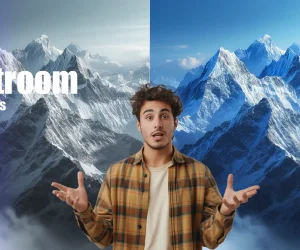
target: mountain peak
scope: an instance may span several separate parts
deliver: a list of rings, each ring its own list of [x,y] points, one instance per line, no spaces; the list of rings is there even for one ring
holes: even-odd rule
[[[289,56],[293,56],[294,57],[296,55],[294,51],[289,47],[286,51],[285,55]]]
[[[18,49],[12,51],[13,55],[21,62],[24,68],[34,74],[38,71],[51,60],[54,61],[56,60],[58,56],[62,53],[62,51],[54,47],[51,43],[47,35],[43,34],[41,36],[33,40],[23,49],[22,50]]]
[[[40,38],[40,39],[45,40],[49,40],[48,36],[44,34],[42,34]]]
[[[272,39],[270,35],[267,34],[265,35],[259,39],[258,40],[260,43],[269,44],[272,42]]]
[[[43,47],[43,50],[50,50],[52,54],[53,50],[55,54],[60,54],[61,52],[61,51],[55,48],[52,44],[48,36],[44,34],[34,40],[30,43],[29,43],[25,49],[26,50],[41,46]]]
[[[235,54],[230,52],[222,47],[221,46],[218,50],[210,60],[206,63],[205,67],[201,76],[201,80],[205,80],[210,76],[216,77],[224,72],[224,71],[229,72],[233,74],[237,74],[235,72],[239,71],[240,70],[244,70],[244,66],[236,56]]]
[[[74,56],[76,56],[67,48],[69,47],[65,48],[62,54],[60,54],[64,57],[62,58],[70,58]]]
[[[262,70],[274,60],[274,61],[278,61],[279,59],[285,52],[286,51],[282,50],[275,45],[271,38],[271,36],[266,34],[262,37],[258,39],[257,39],[248,47],[246,51],[240,50],[239,50],[235,52],[238,57],[246,66],[249,72],[250,72],[258,76],[262,73]]]
[[[228,50],[226,50],[222,47],[220,47],[218,51],[222,52],[226,52]]]
[[[227,50],[222,47],[220,47],[217,52],[218,53],[216,53],[218,57],[222,56],[226,56],[231,55],[231,52]]]
[[[47,35],[42,34],[40,37],[34,40],[35,41],[42,44],[47,44],[48,45],[50,41]]]
[[[290,48],[295,54],[300,55],[300,48],[299,44],[298,44],[294,42],[289,48]]]
[[[71,52],[75,54],[79,52],[83,51],[81,47],[79,45],[72,42],[66,47],[71,51]]]
[[[227,50],[222,47],[220,47],[212,58],[215,62],[219,61],[223,58],[229,58],[229,60],[231,60],[235,58],[236,58],[236,56],[228,50]]]

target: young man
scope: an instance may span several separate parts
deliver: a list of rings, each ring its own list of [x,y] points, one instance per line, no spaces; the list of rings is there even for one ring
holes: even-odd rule
[[[227,187],[223,199],[218,189],[215,181],[208,167],[196,160],[180,153],[172,144],[173,135],[178,123],[177,117],[182,111],[182,104],[179,97],[162,85],[155,87],[146,84],[131,98],[132,112],[137,118],[137,126],[143,137],[144,144],[140,151],[133,155],[110,166],[102,183],[94,210],[88,200],[84,184],[83,172],[78,172],[78,189],[73,189],[57,183],[51,184],[60,190],[54,190],[53,194],[73,207],[78,224],[90,240],[100,248],[104,248],[113,243],[113,250],[124,249],[135,249],[158,250],[179,249],[183,250],[200,249],[204,246],[212,249],[221,244],[231,229],[236,209],[256,193],[260,186],[253,186],[240,191],[233,191],[233,174],[228,175]]]

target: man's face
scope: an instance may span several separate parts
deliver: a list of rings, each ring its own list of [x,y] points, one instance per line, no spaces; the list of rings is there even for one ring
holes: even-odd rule
[[[145,101],[141,108],[140,115],[140,122],[137,121],[138,130],[140,131],[146,144],[153,149],[160,150],[167,146],[172,140],[174,132],[177,126],[178,120],[174,120],[172,113],[172,110],[170,105],[164,102],[160,101]]]

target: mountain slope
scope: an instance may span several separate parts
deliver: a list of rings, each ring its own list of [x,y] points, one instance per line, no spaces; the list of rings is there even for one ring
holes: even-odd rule
[[[300,115],[283,107],[275,100],[269,101],[264,97],[259,103],[253,106],[247,104],[243,105],[235,118],[222,124],[206,134],[194,144],[186,145],[182,150],[182,152],[201,161],[208,166],[212,171],[223,194],[224,193],[228,174],[231,173],[235,176],[234,187],[237,190],[245,188],[252,185],[260,185],[260,189],[257,195],[253,198],[249,200],[248,204],[239,208],[238,212],[242,215],[252,215],[257,219],[262,220],[272,229],[283,234],[285,233],[290,237],[299,235],[300,228],[297,222],[300,212],[293,208],[300,205],[300,186],[297,184],[300,177],[300,154],[298,149],[300,145],[300,141],[298,137],[299,131]]]
[[[262,98],[266,97],[269,99],[277,99],[285,108],[293,110],[298,110],[297,98],[296,94],[289,89],[279,77],[266,77],[262,79],[258,79],[252,74],[248,72],[244,64],[232,53],[222,48],[206,63],[201,77],[191,82],[186,87],[180,88],[175,92],[180,96],[183,103],[184,109],[183,113],[179,116],[179,125],[176,132],[176,145],[179,147],[187,143],[193,143],[206,132],[221,124],[224,121],[233,119],[244,103],[249,103],[251,106],[257,104]]]
[[[269,35],[265,35],[259,39],[254,41],[247,49],[248,50],[239,49],[235,51],[236,56],[245,64],[249,72],[253,73],[257,76],[259,76],[263,69],[273,61],[271,60],[277,61],[280,57],[280,56],[284,54],[285,51],[282,50],[277,47],[274,43]]]
[[[46,35],[42,35],[42,36],[34,40],[25,47],[25,49],[16,49],[12,51],[12,53],[22,64],[25,69],[33,74],[34,74],[38,71],[51,60],[54,61],[62,52],[62,51],[53,46],[51,42],[47,36]]]

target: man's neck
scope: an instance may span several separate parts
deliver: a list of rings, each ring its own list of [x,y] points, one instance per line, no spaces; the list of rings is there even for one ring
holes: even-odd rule
[[[171,161],[173,153],[173,150],[172,143],[170,143],[164,148],[159,150],[155,150],[150,147],[146,144],[144,144],[143,157],[144,161],[147,166],[154,167],[159,167],[164,165]]]

